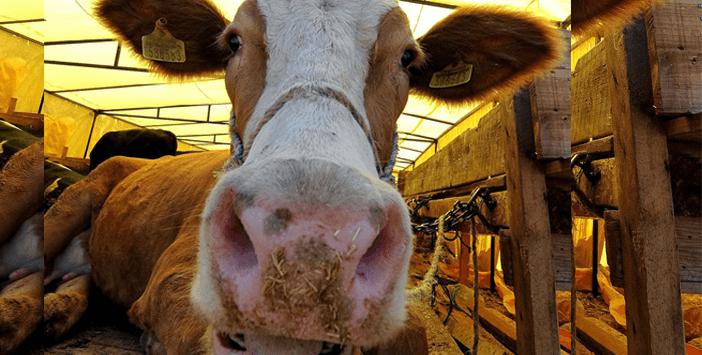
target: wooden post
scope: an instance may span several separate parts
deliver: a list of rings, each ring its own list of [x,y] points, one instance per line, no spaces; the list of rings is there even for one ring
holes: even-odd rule
[[[517,354],[559,354],[554,275],[552,263],[552,245],[546,191],[545,170],[535,159],[534,145],[528,92],[523,90],[511,100],[503,100],[499,109],[503,111],[503,125],[506,135],[505,154],[508,200],[513,212],[510,216],[511,242],[514,267],[514,283],[517,331]]]
[[[676,246],[672,194],[667,163],[668,155],[665,131],[661,123],[650,112],[653,106],[653,98],[644,21],[638,19],[622,32],[615,33],[605,39],[608,62],[613,123],[615,156],[617,160],[616,171],[620,182],[619,197],[627,323],[628,354],[684,354],[684,347],[679,268]]]

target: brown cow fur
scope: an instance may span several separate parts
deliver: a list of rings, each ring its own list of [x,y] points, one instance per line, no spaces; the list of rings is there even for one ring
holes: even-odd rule
[[[0,219],[0,246],[12,236],[24,221],[35,213],[41,207],[43,195],[43,143],[39,142],[24,149],[12,156],[0,173]]]
[[[64,334],[74,326],[82,316],[87,308],[88,302],[90,283],[90,275],[81,275],[60,285],[55,292],[48,293],[44,295],[43,319],[44,328],[43,333],[47,340],[54,340]]]
[[[632,18],[641,13],[651,6],[652,0],[572,0],[572,29],[574,34],[580,36],[592,35],[598,31],[610,30],[623,25],[630,21]]]
[[[396,128],[396,119],[402,112],[406,104],[409,88],[404,70],[400,70],[399,58],[406,49],[414,50],[419,56],[414,62],[421,63],[424,59],[421,51],[414,40],[409,28],[409,22],[405,13],[398,8],[387,14],[381,21],[379,27],[379,34],[371,54],[369,70],[364,93],[365,99],[365,106],[377,148],[381,166],[385,166],[390,157],[392,150],[392,136]]]
[[[216,45],[218,35],[222,32],[229,21],[207,0],[104,0],[99,3],[96,12],[100,18],[104,19],[103,24],[119,34],[124,43],[128,43],[137,54],[142,54],[141,40],[142,36],[150,34],[154,29],[156,21],[161,18],[165,18],[167,22],[166,28],[174,37],[184,42],[186,54],[186,63],[151,62],[153,70],[166,74],[177,74],[183,76],[198,76],[204,74],[218,73],[222,71],[230,54],[229,50]]]
[[[46,265],[50,268],[56,256],[70,243],[71,239],[89,226],[92,218],[94,218],[100,210],[105,200],[117,183],[136,170],[150,163],[151,160],[120,157],[114,157],[104,162],[84,180],[67,188],[58,199],[56,203],[47,213],[45,217],[44,236],[44,252]]]
[[[231,36],[237,35],[246,39],[247,45],[241,48],[238,55],[230,60],[225,81],[226,88],[236,114],[236,127],[232,128],[243,137],[245,128],[256,106],[265,86],[265,78],[267,70],[267,51],[265,35],[266,27],[265,19],[260,12],[255,1],[246,1],[240,7],[233,24],[226,29],[218,39],[218,45],[224,50],[230,51],[227,42]],[[241,66],[246,66],[247,70],[235,70]]]
[[[527,13],[492,7],[462,7],[438,23],[425,35],[418,40],[427,55],[427,61],[411,78],[412,91],[431,100],[435,98],[445,103],[458,105],[483,99],[493,96],[498,92],[515,90],[532,80],[535,75],[555,65],[562,56],[565,46],[557,31],[539,19]],[[428,87],[432,77],[435,73],[460,60],[467,64],[473,64],[473,72],[471,81],[458,87],[436,89]]]
[[[198,233],[197,225],[184,223],[202,212],[204,202],[218,174],[228,159],[228,152],[214,151],[162,158],[130,175],[113,189],[100,214],[94,222],[88,250],[93,270],[93,280],[109,298],[127,308],[141,296],[160,257],[176,238],[186,232]],[[188,253],[196,254],[197,246],[194,241]],[[115,223],[119,223],[119,228],[115,228]]]
[[[41,320],[42,306],[42,284],[43,276],[41,272],[37,272],[15,281],[0,290],[0,354],[8,354],[21,344],[32,332],[37,326]]]

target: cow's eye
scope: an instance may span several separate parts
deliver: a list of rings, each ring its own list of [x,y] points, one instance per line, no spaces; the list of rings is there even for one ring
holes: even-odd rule
[[[405,50],[401,58],[401,62],[402,66],[406,68],[412,64],[416,57],[416,52],[412,50],[408,49],[409,50]]]
[[[240,47],[241,45],[241,41],[239,37],[240,36],[233,35],[231,36],[230,36],[228,40],[228,44],[232,52],[236,53]]]

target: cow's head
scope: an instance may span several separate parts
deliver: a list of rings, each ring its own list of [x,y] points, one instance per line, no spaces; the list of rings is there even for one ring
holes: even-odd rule
[[[142,36],[153,31],[156,20],[166,17],[168,31],[186,44],[186,63],[151,63],[160,73],[183,77],[226,70],[226,84],[236,118],[233,136],[242,138],[244,164],[223,174],[212,191],[202,216],[198,270],[192,289],[193,303],[214,328],[215,350],[255,349],[272,346],[261,339],[298,339],[297,344],[314,353],[321,352],[324,342],[370,346],[385,341],[403,326],[405,319],[405,286],[413,239],[407,211],[399,192],[379,178],[393,154],[393,139],[396,123],[411,90],[431,99],[457,104],[486,97],[500,90],[516,88],[557,60],[560,45],[557,32],[538,19],[502,9],[480,7],[459,9],[417,41],[412,35],[407,17],[394,0],[249,0],[243,3],[231,24],[206,0],[105,0],[99,10],[101,17],[140,53]]]

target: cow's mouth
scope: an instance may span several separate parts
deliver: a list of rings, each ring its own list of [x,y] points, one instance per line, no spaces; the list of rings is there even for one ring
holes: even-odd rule
[[[218,332],[216,338],[219,346],[233,353],[246,353],[248,349],[247,350],[244,334],[231,335],[223,332]],[[347,347],[344,345],[326,342],[321,342],[321,349],[317,355],[341,355]]]

